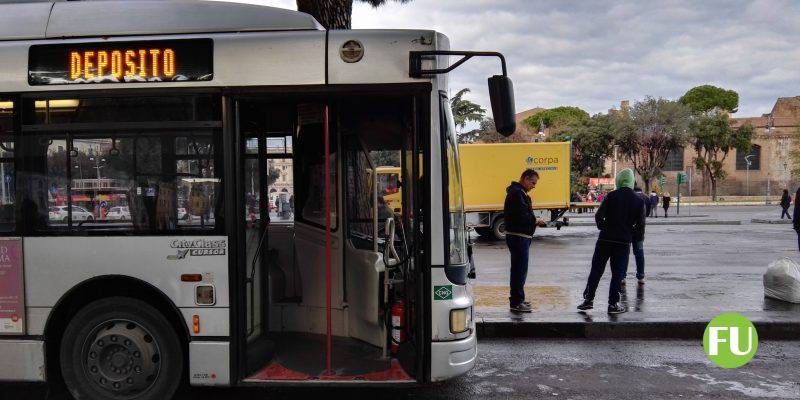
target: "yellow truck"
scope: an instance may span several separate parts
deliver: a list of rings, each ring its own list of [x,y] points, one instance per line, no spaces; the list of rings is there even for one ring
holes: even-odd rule
[[[459,145],[465,208],[467,215],[467,224],[475,228],[476,232],[482,236],[498,239],[505,239],[505,228],[503,212],[506,190],[512,181],[517,181],[524,170],[532,168],[539,173],[540,178],[535,189],[530,192],[533,203],[533,209],[547,221],[549,226],[558,228],[568,224],[568,219],[562,216],[570,207],[571,142],[538,142],[534,143],[467,144]]]
[[[570,208],[570,188],[571,146],[569,142],[540,142],[536,143],[466,144],[459,145],[460,160],[467,225],[474,228],[476,232],[482,236],[501,240],[505,238],[505,229],[503,212],[506,189],[511,182],[518,180],[523,170],[533,167],[541,176],[536,187],[530,194],[533,201],[533,209],[543,216],[548,222],[548,226],[559,228],[568,224],[568,219],[562,215]],[[395,213],[400,213],[402,207],[401,198],[400,168],[391,166],[377,167],[379,193],[388,207]]]

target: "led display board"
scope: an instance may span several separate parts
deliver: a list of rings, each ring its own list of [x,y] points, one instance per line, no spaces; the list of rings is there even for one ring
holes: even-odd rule
[[[30,47],[29,56],[28,81],[32,86],[98,83],[138,83],[184,81],[210,81],[213,77],[213,43],[211,39],[187,39],[185,40],[170,40],[123,42],[72,43],[64,44],[36,45]]]

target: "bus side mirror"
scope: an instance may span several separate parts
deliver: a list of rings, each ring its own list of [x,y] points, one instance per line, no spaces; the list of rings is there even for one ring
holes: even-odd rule
[[[507,137],[514,133],[516,129],[513,83],[509,77],[504,75],[494,75],[488,79],[490,99],[493,116],[497,132]]]

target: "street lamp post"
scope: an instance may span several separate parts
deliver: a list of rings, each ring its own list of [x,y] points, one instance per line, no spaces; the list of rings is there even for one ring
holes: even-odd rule
[[[755,155],[751,154],[744,157],[746,162],[746,195],[748,196],[750,195],[749,188],[749,171],[751,163],[750,158],[754,156]]]

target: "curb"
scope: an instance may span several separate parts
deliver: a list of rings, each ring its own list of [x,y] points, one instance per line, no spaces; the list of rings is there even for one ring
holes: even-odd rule
[[[790,220],[779,220],[759,219],[751,219],[751,223],[768,224],[790,224],[793,222]]]
[[[677,321],[647,322],[525,322],[503,321],[486,321],[476,323],[478,338],[550,338],[579,339],[698,339],[703,337],[707,322]],[[800,336],[800,322],[772,322],[754,321],[760,340],[798,340]]]

